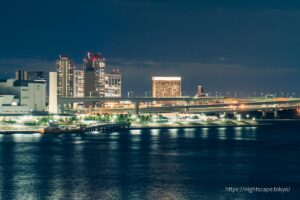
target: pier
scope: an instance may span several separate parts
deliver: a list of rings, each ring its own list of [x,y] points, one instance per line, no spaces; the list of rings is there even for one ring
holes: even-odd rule
[[[48,128],[43,129],[31,130],[6,130],[0,131],[0,134],[31,134],[35,133],[50,134],[59,134],[78,133],[86,133],[97,132],[104,133],[116,131],[128,130],[130,127],[130,123],[124,123],[126,122],[122,123],[115,123],[99,124],[88,126],[77,128],[68,128],[70,127],[63,128],[55,127],[57,128],[52,128],[48,129]]]
[[[83,127],[83,132],[87,133],[90,132],[110,132],[115,131],[126,130],[130,128],[130,123],[117,123],[113,124],[102,124],[90,126],[88,126],[84,128]]]

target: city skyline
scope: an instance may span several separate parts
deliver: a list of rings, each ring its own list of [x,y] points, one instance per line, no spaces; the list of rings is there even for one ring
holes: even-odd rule
[[[300,1],[290,0],[222,0],[53,0],[49,1],[33,0],[0,1],[0,178],[0,199],[71,199],[88,200],[103,199],[158,200],[173,199],[178,200],[191,199],[300,199],[299,149],[300,135]]]
[[[182,89],[182,96],[196,96],[198,92],[197,88],[199,84],[203,86],[205,81],[199,82],[195,82],[199,79],[185,80],[185,78],[179,74],[177,75],[172,75],[172,72],[169,71],[163,72],[150,73],[145,76],[142,76],[143,81],[147,80],[142,87],[138,88],[134,87],[135,86],[141,86],[139,85],[135,85],[132,88],[128,88],[128,84],[123,84],[122,88],[122,96],[128,96],[129,93],[132,96],[146,96],[151,95],[151,79],[156,76],[161,76],[161,74],[167,77],[178,76],[183,78]],[[254,90],[241,87],[239,85],[235,85],[235,87],[233,88],[222,89],[222,87],[216,88],[213,90],[206,90],[206,94],[210,96],[224,96],[241,97],[245,97],[264,96],[269,94],[274,95],[278,97],[295,97],[299,96],[300,92],[295,92],[298,90],[293,88],[286,89],[252,89]],[[57,59],[54,61],[54,67],[49,70],[40,68],[39,67],[33,68],[28,68],[24,67],[16,68],[16,70],[8,73],[4,73],[0,74],[0,79],[9,79],[16,78],[18,72],[44,72],[50,73],[49,72],[57,70],[57,64],[58,60]],[[76,71],[85,71],[86,65],[87,59],[83,56],[81,64],[75,63],[73,58],[67,54],[59,54],[58,57],[67,57],[72,62],[73,70]],[[111,71],[114,71],[116,69],[124,69],[121,67],[116,68],[108,62],[114,62],[109,59],[103,58],[101,53],[91,53],[91,51],[87,51],[86,54],[92,54],[101,56],[105,62],[105,68],[107,68]],[[194,81],[196,85],[188,86],[184,82]],[[205,86],[211,89],[210,84],[215,80],[209,80]],[[125,79],[131,75],[129,74],[124,74],[123,78],[130,83],[131,80]],[[154,73],[156,75],[150,75]],[[107,73],[110,74],[110,72]],[[218,73],[215,74],[218,75]]]
[[[224,3],[190,1],[186,2],[176,1],[132,1],[105,1],[97,2],[89,1],[85,3],[73,2],[69,12],[60,12],[70,2],[54,2],[42,4],[37,1],[32,1],[32,6],[23,2],[2,2],[1,22],[4,27],[0,35],[1,42],[6,48],[0,49],[0,65],[1,79],[5,76],[13,77],[16,70],[23,68],[27,70],[41,70],[54,71],[56,56],[64,52],[72,58],[77,66],[82,66],[82,59],[87,51],[100,52],[107,58],[108,67],[117,67],[123,72],[124,92],[133,91],[138,95],[143,95],[146,89],[151,87],[151,76],[181,76],[183,80],[183,90],[189,95],[195,94],[197,85],[203,84],[207,91],[238,92],[250,93],[257,92],[300,92],[297,86],[300,82],[297,77],[300,72],[300,62],[298,58],[300,29],[298,25],[300,4],[290,1],[282,3],[271,1],[258,1],[244,2],[228,1]],[[81,31],[82,27],[86,27],[96,25],[93,31]],[[96,12],[100,7],[102,12]],[[24,15],[28,12],[34,15]]]

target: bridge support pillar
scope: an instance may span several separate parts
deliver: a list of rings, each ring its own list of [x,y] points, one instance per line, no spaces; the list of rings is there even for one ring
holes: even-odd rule
[[[233,112],[233,117],[236,118],[238,113],[237,112]]]
[[[62,103],[63,104],[59,104],[60,113],[63,114],[64,114],[64,104]]]
[[[219,116],[225,119],[227,117],[227,113],[225,112],[221,113],[219,113]]]
[[[139,103],[141,102],[137,101],[135,103],[135,114],[138,115],[139,115]]]
[[[190,101],[188,100],[186,100],[186,106],[187,106],[184,111],[186,112],[184,113],[188,113],[190,109],[188,106],[190,105]]]
[[[262,118],[266,118],[266,111],[262,111]]]
[[[278,110],[274,110],[273,112],[274,114],[274,118],[277,119],[278,117]]]
[[[189,111],[189,107],[186,107],[184,110],[185,113],[188,113]]]

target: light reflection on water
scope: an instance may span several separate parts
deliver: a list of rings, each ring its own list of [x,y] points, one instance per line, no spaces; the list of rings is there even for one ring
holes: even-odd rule
[[[224,186],[232,184],[242,185],[246,179],[250,185],[262,180],[264,184],[271,184],[282,183],[282,179],[272,175],[279,172],[283,177],[290,177],[290,182],[299,182],[297,174],[298,166],[291,162],[294,151],[290,150],[289,140],[284,136],[285,145],[274,149],[264,148],[256,141],[263,140],[270,147],[281,142],[281,138],[270,138],[269,135],[276,134],[277,129],[268,130],[250,127],[236,127],[234,128],[218,128],[160,129],[134,130],[104,134],[94,134],[80,135],[76,134],[59,136],[53,135],[25,135],[21,134],[11,135],[0,135],[0,199],[117,199],[218,199],[225,195],[232,195],[224,193]],[[300,141],[300,136],[296,134],[290,142],[293,144]],[[235,198],[242,198],[244,194],[236,194]],[[260,179],[262,171],[264,179]],[[296,176],[288,176],[291,172]],[[273,167],[276,161],[276,168]]]
[[[133,135],[140,135],[142,131],[141,129],[133,129],[135,130],[130,130],[130,133]]]
[[[225,134],[226,128],[224,127],[220,128],[218,128],[218,138],[221,140],[225,140],[226,138],[226,132]]]
[[[234,134],[234,139],[237,140],[242,140],[243,139],[242,134],[242,128],[240,127],[235,127],[237,128],[233,128],[235,129]]]
[[[31,142],[33,141],[38,142],[40,139],[42,135],[43,134],[37,133],[30,134],[26,134],[16,133],[18,134],[14,134],[10,135],[13,137],[15,143],[16,142]]]
[[[256,140],[256,132],[255,134],[256,127],[235,127],[234,130],[234,139],[237,140]]]
[[[195,136],[195,134],[196,128],[188,128],[184,129],[184,137],[190,138],[194,138]]]
[[[160,129],[151,129],[150,131],[152,136],[158,136],[160,132]]]
[[[207,139],[208,135],[208,132],[209,128],[204,128],[200,129],[202,130],[201,136],[203,139]]]
[[[178,128],[174,128],[172,129],[168,129],[168,134],[169,132],[170,137],[174,139],[178,137],[179,128],[178,130]]]

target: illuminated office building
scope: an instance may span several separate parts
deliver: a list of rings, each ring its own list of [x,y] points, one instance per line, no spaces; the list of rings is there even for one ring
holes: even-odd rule
[[[197,94],[198,97],[202,97],[205,96],[204,91],[204,89],[202,85],[198,85]]]
[[[121,97],[121,74],[119,70],[113,70],[111,73],[107,74],[105,74],[105,97]]]
[[[73,91],[74,89],[74,65],[72,60],[68,56],[60,55],[59,58],[60,59],[56,61],[57,81],[58,86],[57,87],[58,92],[57,94],[58,96],[67,97],[73,97],[74,93]]]
[[[85,81],[84,88],[84,92],[85,96],[93,96],[104,97],[105,95],[105,60],[101,54],[97,53],[93,53],[87,52],[87,56],[84,60],[84,77]]]
[[[155,97],[180,97],[181,95],[181,77],[152,77],[152,96]]]
[[[82,70],[74,70],[74,97],[83,97],[84,95],[84,71]]]

